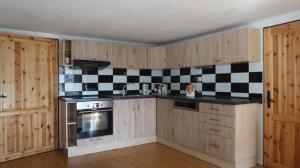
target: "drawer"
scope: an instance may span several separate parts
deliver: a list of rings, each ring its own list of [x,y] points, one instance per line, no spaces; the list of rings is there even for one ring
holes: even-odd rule
[[[224,138],[218,136],[207,134],[206,137],[206,148],[205,152],[209,154],[219,158],[223,158],[224,156]]]
[[[237,106],[231,105],[216,104],[210,103],[200,103],[199,106],[199,111],[201,112],[215,114],[230,116],[234,117],[235,115],[235,111],[236,111],[235,107]]]
[[[204,122],[210,124],[216,125],[229,127],[234,128],[235,126],[235,119],[234,117],[219,115],[211,114],[207,113],[203,113],[202,117],[204,118]]]
[[[77,140],[77,145],[78,147],[83,146],[90,146],[100,144],[104,144],[113,143],[113,136],[111,135],[106,135],[108,136],[95,137],[91,138],[81,139]]]
[[[220,136],[227,138],[234,139],[234,129],[232,128],[224,127],[216,125],[209,124],[205,123],[200,123],[200,130],[209,134]]]
[[[234,140],[225,138],[224,141],[224,157],[222,157],[226,160],[230,161],[234,161],[235,159],[235,155],[234,144]]]

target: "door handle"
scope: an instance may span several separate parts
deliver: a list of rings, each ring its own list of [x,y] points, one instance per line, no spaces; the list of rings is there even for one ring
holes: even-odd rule
[[[275,102],[271,99],[271,91],[267,91],[267,107],[270,108],[271,108],[271,103]]]
[[[1,98],[6,98],[8,97],[2,94],[0,97]]]

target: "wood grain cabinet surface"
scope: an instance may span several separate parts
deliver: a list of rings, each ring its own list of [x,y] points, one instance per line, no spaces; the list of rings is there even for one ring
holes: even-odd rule
[[[113,106],[114,110],[114,139],[115,142],[120,141],[126,141],[135,139],[140,138],[148,137],[152,137],[156,136],[156,104],[155,99],[130,99],[128,100],[114,100]]]
[[[87,60],[103,61],[107,61],[109,60],[108,55],[108,43],[104,42],[91,41],[87,40],[72,40],[72,59]]]
[[[148,47],[147,51],[148,59],[148,68],[153,69],[161,69],[166,67],[166,61],[167,51],[166,47]]]
[[[208,103],[199,103],[199,111],[195,111],[182,109],[178,109],[173,107],[174,100],[157,99],[157,137],[162,140],[163,144],[167,140],[167,144],[171,143],[183,146],[194,151],[192,153],[201,152],[200,156],[206,155],[229,162],[238,167],[251,167],[256,164],[257,150],[257,128],[258,118],[257,114],[258,110],[258,104],[228,105]],[[207,156],[199,158],[206,160]],[[217,159],[209,159],[209,161],[214,161]],[[179,149],[183,149],[180,146]]]
[[[250,28],[241,28],[243,29],[232,30],[190,40],[169,44],[167,46],[153,47],[123,44],[116,44],[104,42],[81,40],[72,40],[72,59],[110,61],[111,63],[110,67],[117,68],[128,68],[151,69],[178,68],[187,67],[204,66],[220,64],[225,64],[245,62],[252,62],[259,61],[259,34],[258,30]]]

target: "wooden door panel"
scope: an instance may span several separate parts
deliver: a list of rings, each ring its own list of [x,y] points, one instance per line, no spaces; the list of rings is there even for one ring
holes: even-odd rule
[[[52,60],[48,52],[49,49],[48,46],[41,45],[37,45],[30,43],[22,43],[21,55],[22,69],[21,77],[22,93],[22,109],[40,108],[49,107],[50,105],[50,98],[51,88],[50,84],[51,74],[51,64]]]
[[[1,147],[0,152],[0,162],[6,160],[6,159],[11,157],[15,158],[19,156],[20,158],[22,151],[20,145],[20,140],[21,140],[19,136],[20,136],[18,116],[10,116],[8,117],[1,117],[0,120],[1,130],[2,128],[1,135],[0,139],[1,138],[0,142]]]
[[[2,48],[0,52],[2,52],[2,60],[3,62],[1,70],[3,74],[2,81],[2,94],[6,96],[7,96],[7,98],[3,98],[2,101],[2,110],[7,111],[12,110],[10,109],[15,109],[16,105],[15,101],[16,97],[16,93],[15,70],[15,65],[14,67],[16,57],[15,56],[15,45],[17,46],[14,41],[6,41],[2,43]]]
[[[299,132],[300,116],[299,100],[300,100],[299,92],[300,84],[299,75],[300,77],[300,61],[299,63],[300,55],[300,44],[299,40],[300,36],[300,22],[293,22],[286,24],[268,28],[264,30],[264,42],[265,76],[265,98],[266,102],[264,107],[265,111],[264,152],[264,162],[267,167],[283,167],[292,168],[300,166],[296,158],[299,158],[300,152],[299,148],[300,140]],[[269,107],[267,102],[271,102],[271,106]],[[268,93],[270,93],[270,99],[268,99]]]
[[[57,133],[55,124],[57,124],[56,115],[57,106],[55,103],[57,99],[57,84],[56,41],[32,37],[11,35],[11,34],[0,33],[0,73],[6,75],[0,75],[1,81],[0,90],[8,97],[3,100],[1,98],[0,119],[0,162],[22,157],[51,150],[56,147],[56,141]]]
[[[20,118],[20,124],[21,128],[20,129],[22,133],[22,147],[24,153],[33,151],[31,150],[42,149],[47,147],[51,147],[52,143],[52,134],[51,117],[49,112],[44,112],[46,113],[35,113],[23,115]]]

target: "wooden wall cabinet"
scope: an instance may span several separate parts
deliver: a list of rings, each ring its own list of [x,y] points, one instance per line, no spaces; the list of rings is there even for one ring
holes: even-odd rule
[[[108,61],[108,43],[104,42],[91,41],[85,40],[72,40],[72,53],[73,59],[86,60],[104,61]]]
[[[256,29],[248,28],[243,28],[245,29],[240,29],[223,33],[224,34],[225,42],[224,52],[227,59],[226,63],[247,62],[252,62],[259,61],[259,33]]]
[[[148,64],[147,51],[146,47],[140,46],[129,45],[119,44],[109,44],[109,48],[108,52],[109,54],[109,58],[111,62],[111,67],[120,68],[139,68],[144,69],[148,68]]]
[[[132,140],[137,138],[152,137],[156,135],[156,108],[155,110],[156,104],[155,99],[131,99],[127,100],[114,100],[114,106],[113,104],[114,112],[114,142],[121,141],[125,141]]]
[[[88,40],[60,40],[60,59],[59,64],[62,66],[71,66],[74,59],[83,60],[106,61],[109,61],[108,54],[108,43],[104,42],[100,42]],[[69,56],[64,53],[70,53],[70,55]],[[69,63],[65,61],[70,59]]]
[[[199,38],[192,40],[175,43],[166,46],[158,47],[150,47],[122,44],[109,44],[105,42],[101,42],[81,40],[63,40],[61,45],[62,50],[61,53],[60,65],[69,65],[73,64],[67,60],[79,59],[109,61],[112,63],[109,67],[120,68],[156,69],[189,67],[236,63],[245,62],[252,62],[259,61],[259,33],[256,29],[248,28],[243,28],[226,32],[223,32],[208,36]]]
[[[148,49],[147,47],[148,63],[148,68],[153,69],[161,69],[166,67],[166,58],[167,54],[166,47],[149,47]]]

